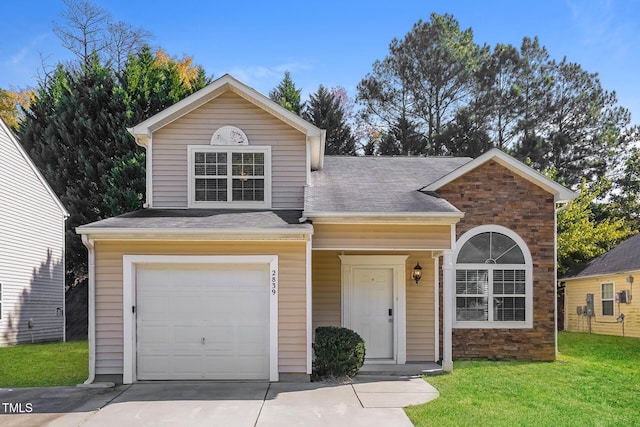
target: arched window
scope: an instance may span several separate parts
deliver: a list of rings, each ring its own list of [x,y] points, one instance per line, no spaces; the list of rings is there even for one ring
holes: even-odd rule
[[[517,328],[532,327],[532,261],[528,248],[522,239],[510,230],[499,226],[481,226],[467,232],[459,239],[455,256],[455,327],[462,328]]]

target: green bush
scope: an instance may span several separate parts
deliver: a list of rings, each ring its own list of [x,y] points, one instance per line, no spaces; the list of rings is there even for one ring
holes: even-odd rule
[[[354,376],[362,366],[365,358],[365,347],[363,339],[355,332],[349,329],[340,327],[317,327],[315,333],[315,342],[313,346],[315,356],[313,366],[313,379],[336,378],[349,378]]]

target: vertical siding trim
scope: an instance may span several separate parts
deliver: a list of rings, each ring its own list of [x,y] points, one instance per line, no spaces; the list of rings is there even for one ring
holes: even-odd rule
[[[445,372],[450,372],[453,370],[452,350],[452,331],[454,304],[454,297],[453,293],[454,279],[452,251],[444,251],[443,272],[443,349],[442,366]]]
[[[90,384],[95,380],[96,362],[96,301],[95,292],[96,288],[95,283],[95,242],[86,235],[82,235],[82,242],[88,250],[88,269],[89,279],[88,308],[88,328],[89,374],[88,378],[83,384]]]
[[[61,223],[61,230],[60,228],[62,246],[61,249],[62,280],[62,322],[63,326],[62,331],[63,332],[62,341],[66,343],[66,247],[65,243],[66,225],[66,216],[63,216]]]
[[[306,320],[307,323],[306,328],[307,337],[306,341],[307,347],[307,374],[312,374],[312,263],[311,259],[312,253],[312,236],[310,235],[306,243],[306,251],[305,255],[306,259]]]
[[[146,189],[147,192],[146,197],[146,203],[149,208],[153,207],[153,144],[153,139],[151,136],[149,139],[148,145],[145,149],[146,151],[146,178],[147,182]]]
[[[439,257],[435,256],[433,257],[434,263],[434,353],[435,363],[440,359],[439,350],[439,327],[440,329],[439,320],[440,309],[439,300],[439,290],[440,286],[439,279]]]
[[[558,312],[558,286],[557,263],[557,248],[558,244],[557,233],[557,215],[558,209],[554,209],[554,228],[553,226],[554,234],[554,300],[554,335],[555,349],[556,357],[558,354]],[[566,317],[564,322],[565,327],[566,329]],[[563,314],[566,316],[566,309]]]

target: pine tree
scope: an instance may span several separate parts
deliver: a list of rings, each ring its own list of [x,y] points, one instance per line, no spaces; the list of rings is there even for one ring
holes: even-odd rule
[[[69,72],[59,67],[47,85],[40,88],[36,99],[26,113],[26,117],[21,129],[21,142],[71,215],[66,222],[66,260],[68,276],[86,274],[86,252],[79,237],[75,232],[75,227],[105,218],[108,211],[104,198],[107,191],[103,178],[112,170],[114,160],[133,150],[136,144],[126,130],[127,113],[122,93],[119,89],[112,72],[102,66],[95,55],[89,66],[77,71]]]
[[[352,134],[350,127],[346,121],[345,113],[339,99],[335,96],[333,92],[320,85],[316,93],[311,95],[308,103],[303,111],[301,116],[318,127],[326,130],[326,141],[325,154],[330,155],[355,155],[355,139]]]
[[[296,114],[300,115],[302,107],[301,100],[301,89],[296,88],[289,71],[285,71],[283,79],[269,94],[270,99],[277,103],[288,110]]]

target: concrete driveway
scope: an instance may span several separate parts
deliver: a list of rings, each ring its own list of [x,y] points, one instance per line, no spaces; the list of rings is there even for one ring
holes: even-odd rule
[[[401,407],[423,403],[438,397],[438,392],[421,378],[395,377],[359,377],[349,384],[311,383],[213,382],[149,382],[103,389],[92,389],[68,387],[0,389],[0,426],[129,426],[249,426],[253,427],[282,426],[412,426]]]

